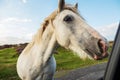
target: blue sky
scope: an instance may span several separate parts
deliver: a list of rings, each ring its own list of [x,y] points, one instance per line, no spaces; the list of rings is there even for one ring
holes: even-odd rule
[[[0,0],[0,40],[1,38],[0,44],[4,43],[11,40],[11,43],[14,43],[14,41],[20,42],[21,41],[26,41],[30,40],[32,36],[37,30],[40,26],[40,24],[44,19],[46,17],[52,12],[56,9],[57,9],[58,4],[58,0]],[[74,4],[77,2],[78,2],[79,10],[81,14],[85,19],[87,23],[91,25],[93,27],[97,29],[101,29],[106,27],[105,26],[106,25],[110,25],[110,23],[113,27],[113,23],[115,26],[120,20],[120,0],[66,0],[67,3]],[[108,31],[103,30],[103,33]],[[103,27],[100,28],[98,27],[103,26],[105,27]],[[110,37],[110,39],[113,39],[113,37]],[[107,34],[108,33],[104,33],[106,34],[109,36],[111,36]],[[116,27],[115,30],[117,29]],[[100,32],[102,32],[101,30]]]

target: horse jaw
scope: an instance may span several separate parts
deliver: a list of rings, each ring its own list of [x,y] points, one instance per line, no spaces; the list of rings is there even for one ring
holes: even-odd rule
[[[69,47],[69,49],[73,51],[75,55],[79,56],[82,60],[91,59],[93,60],[94,59],[90,56],[83,50],[77,45],[74,45],[70,44]]]

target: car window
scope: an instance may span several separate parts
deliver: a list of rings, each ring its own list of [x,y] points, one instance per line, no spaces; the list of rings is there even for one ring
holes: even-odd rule
[[[119,29],[118,27],[117,33],[115,39],[115,40],[112,50],[109,60],[108,64],[107,65],[106,72],[105,73],[104,80],[120,80],[120,75],[119,77],[120,72],[120,68],[119,70],[120,64],[120,23],[119,25]]]

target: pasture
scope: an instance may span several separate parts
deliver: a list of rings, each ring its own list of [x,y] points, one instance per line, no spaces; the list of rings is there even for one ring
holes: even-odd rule
[[[57,53],[59,54],[55,54],[55,58],[57,62],[57,68],[55,77],[59,77],[65,74],[67,70],[68,71],[74,69],[88,66],[96,64],[102,63],[107,61],[107,57],[106,59],[96,61],[92,60],[85,60],[85,61],[80,59],[79,57],[73,54],[74,53],[61,47],[60,46],[57,50]],[[17,74],[16,69],[16,63],[18,56],[18,55],[15,49],[13,48],[8,48],[0,50],[0,80],[20,80]]]

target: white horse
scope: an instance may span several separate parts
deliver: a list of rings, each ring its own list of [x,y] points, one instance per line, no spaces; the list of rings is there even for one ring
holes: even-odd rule
[[[96,60],[101,59],[107,56],[107,50],[108,44],[107,40],[103,37],[96,31],[88,25],[80,15],[77,8],[78,6],[78,4],[74,5],[74,6],[69,4],[65,4],[64,0],[59,0],[59,4],[58,9],[54,11],[51,15],[46,18],[44,22],[41,26],[37,33],[35,35],[33,39],[27,46],[23,51],[19,57],[17,63],[17,72],[19,76],[22,80],[51,80],[55,79],[53,78],[56,68],[56,62],[54,58],[53,53],[54,50],[56,45],[58,44],[67,49],[69,49],[75,52],[80,56],[80,58],[84,59],[88,58],[92,58]]]

